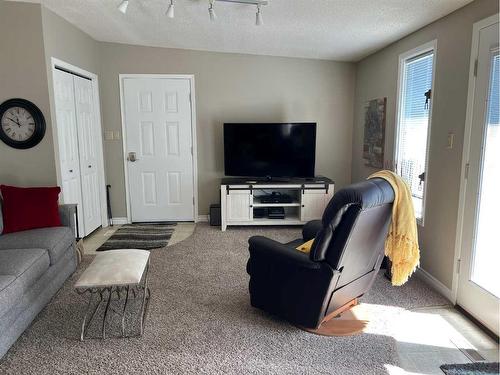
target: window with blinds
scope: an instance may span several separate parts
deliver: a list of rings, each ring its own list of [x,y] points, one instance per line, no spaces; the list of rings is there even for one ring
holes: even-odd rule
[[[434,55],[434,49],[400,58],[400,80],[397,133],[396,168],[399,175],[409,184],[412,194],[416,217],[423,226],[428,146],[429,131],[431,108]]]

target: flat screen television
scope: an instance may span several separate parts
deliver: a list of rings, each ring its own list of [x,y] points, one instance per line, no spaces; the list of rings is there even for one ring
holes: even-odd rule
[[[251,177],[309,178],[314,177],[315,165],[316,123],[224,123],[224,164],[226,176]]]

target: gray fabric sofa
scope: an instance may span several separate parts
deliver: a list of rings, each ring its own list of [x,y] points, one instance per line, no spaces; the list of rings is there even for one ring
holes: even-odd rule
[[[0,235],[0,357],[1,359],[11,346],[61,287],[65,281],[76,269],[77,264],[75,246],[75,205],[60,205],[59,212],[63,226],[57,227],[36,229]],[[0,208],[0,234],[3,230],[2,217]]]

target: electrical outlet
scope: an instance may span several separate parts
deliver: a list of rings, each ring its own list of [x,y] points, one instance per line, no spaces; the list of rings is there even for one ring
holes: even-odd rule
[[[114,135],[113,136],[115,140],[120,140],[121,138],[121,132],[119,131],[114,131]]]

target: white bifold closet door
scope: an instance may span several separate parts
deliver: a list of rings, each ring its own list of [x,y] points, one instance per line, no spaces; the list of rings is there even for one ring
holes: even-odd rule
[[[54,70],[55,100],[62,187],[62,203],[77,203],[78,209],[79,235],[85,237],[101,225],[99,168],[97,143],[100,138],[96,122],[96,115],[94,105],[92,81],[60,70]]]

